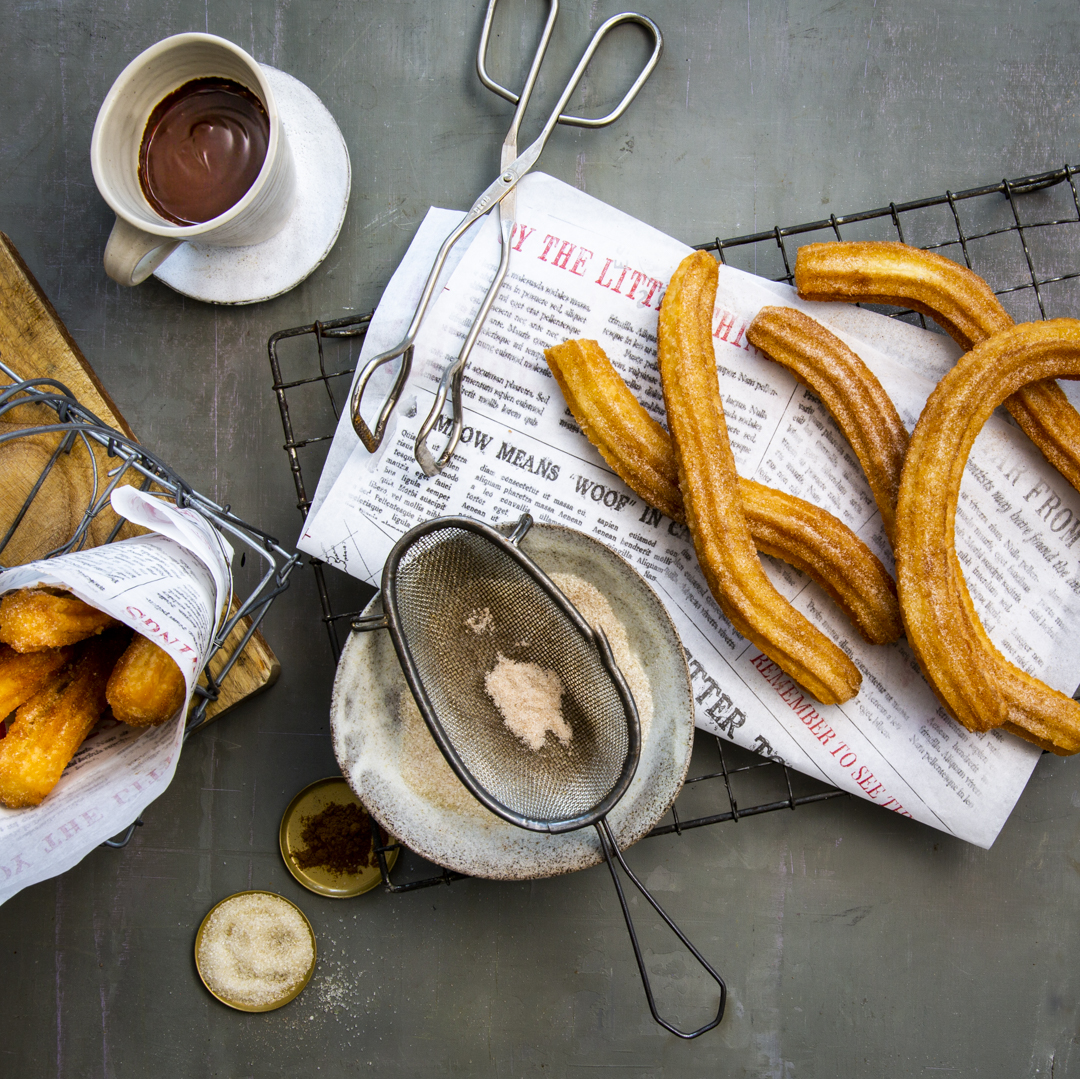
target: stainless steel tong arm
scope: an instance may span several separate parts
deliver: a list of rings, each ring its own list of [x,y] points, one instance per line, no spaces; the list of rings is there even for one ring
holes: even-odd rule
[[[644,26],[653,36],[654,46],[652,54],[636,80],[615,110],[592,126],[602,126],[617,119],[632,100],[659,60],[663,42],[659,28],[647,16],[625,11],[609,18],[595,32],[537,138],[508,165],[504,165],[500,174],[477,199],[471,208],[443,243],[429,273],[417,307],[404,338],[393,348],[371,359],[358,376],[350,398],[350,415],[356,433],[368,452],[375,452],[383,439],[388,421],[410,374],[414,344],[450,251],[474,222],[501,203],[536,162],[603,39],[618,25],[631,22]],[[391,389],[380,410],[373,431],[360,414],[364,392],[375,370],[400,357],[401,364]],[[546,48],[557,7],[554,2],[525,87],[518,99],[513,123],[504,146],[514,140]],[[455,394],[455,425],[460,429],[460,396]],[[511,221],[503,224],[503,243],[508,243]],[[468,352],[457,363],[459,375]],[[443,378],[443,400],[449,379]],[[470,347],[477,334],[470,334],[467,343]],[[496,5],[489,4],[489,16]],[[489,19],[484,25],[489,32]],[[566,123],[578,118],[568,117]]]

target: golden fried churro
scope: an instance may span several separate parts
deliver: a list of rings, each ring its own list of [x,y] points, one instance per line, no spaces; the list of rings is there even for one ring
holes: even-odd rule
[[[1011,327],[1014,323],[984,280],[966,268],[940,255],[897,243],[880,242],[816,243],[799,249],[794,279],[800,296],[806,299],[891,304],[910,307],[935,319],[966,351],[992,334]],[[1080,416],[1055,381],[1040,381],[1024,387],[1004,403],[1019,425],[1047,459],[1076,488],[1080,491]]]
[[[106,708],[105,687],[112,667],[127,643],[127,634],[109,632],[77,647],[74,659],[49,679],[41,690],[19,708],[0,744],[0,802],[13,808],[37,805],[52,791],[68,763]]]
[[[56,589],[29,588],[5,594],[0,602],[0,641],[10,645],[18,652],[32,652],[74,644],[100,632],[115,622],[110,616],[85,603],[70,593]]]
[[[886,644],[898,639],[903,631],[896,586],[891,576],[869,547],[834,515],[800,498],[740,477],[739,489],[743,510],[758,552],[778,558],[806,573],[822,587],[845,613],[863,638],[870,644]]]
[[[6,717],[16,708],[24,703],[44,686],[45,682],[72,658],[71,647],[23,654],[6,645],[0,645],[0,718]]]
[[[597,341],[576,338],[546,350],[545,357],[571,411],[582,430],[624,482],[649,503],[675,521],[685,522],[683,502],[678,480],[678,465],[670,435],[642,406],[612,364]]]
[[[1080,490],[1080,415],[1054,380],[1042,380],[1023,388],[1003,403],[1021,428],[1042,453],[1046,460],[1056,468],[1076,490]]]
[[[177,664],[164,650],[137,632],[116,664],[108,681],[106,696],[115,718],[132,726],[156,726],[170,719],[183,704],[186,692],[185,680]]]
[[[965,350],[994,333],[1012,326],[1013,322],[985,281],[973,272],[944,256],[900,243],[871,241],[816,243],[798,249],[794,281],[800,297],[810,300],[878,303],[912,308],[936,320]]]
[[[760,309],[747,331],[747,339],[770,358],[794,372],[823,402],[851,445],[863,468],[879,510],[887,537],[893,542],[895,527],[895,508],[908,435],[888,394],[866,364],[844,343],[814,319],[793,308],[771,306]]]
[[[880,560],[852,531],[831,513],[800,499],[739,476],[739,497],[757,551],[777,557],[800,569],[825,588],[868,642],[882,644],[896,639],[903,632],[895,586]],[[572,340],[546,350],[545,355],[569,407],[582,430],[624,482],[644,500],[674,520],[686,521],[678,481],[678,464],[670,435],[640,404],[595,340]]]
[[[898,502],[896,548],[899,591],[906,633],[931,687],[951,715],[972,731],[1001,726],[1059,755],[1080,751],[1080,704],[1011,664],[991,642],[975,611],[954,549],[954,524],[961,479],[972,444],[992,410],[1022,386],[1035,380],[1080,376],[1080,320],[1064,319],[1016,326],[993,335],[962,358],[930,396],[914,432],[905,463]]]
[[[695,252],[681,262],[668,286],[659,317],[659,362],[667,413],[679,467],[679,483],[698,559],[713,595],[735,627],[822,703],[839,703],[853,697],[862,679],[851,660],[778,593],[762,570],[745,518],[719,390],[711,334],[711,320],[718,278],[718,264],[706,252]]]

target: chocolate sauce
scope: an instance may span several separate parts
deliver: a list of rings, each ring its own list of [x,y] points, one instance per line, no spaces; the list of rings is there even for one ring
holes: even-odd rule
[[[239,201],[257,178],[266,155],[269,138],[269,119],[260,99],[243,85],[225,78],[201,78],[186,83],[155,106],[145,128],[140,149],[138,177],[144,194],[156,212],[173,223],[184,225],[200,223],[219,216]]]

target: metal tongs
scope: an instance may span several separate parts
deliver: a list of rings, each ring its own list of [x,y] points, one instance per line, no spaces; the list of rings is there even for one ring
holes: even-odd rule
[[[549,13],[521,93],[517,95],[493,80],[486,71],[486,56],[497,0],[489,0],[477,53],[477,71],[484,86],[517,105],[501,150],[501,174],[480,196],[443,243],[428,276],[421,297],[404,338],[394,348],[371,359],[358,376],[350,398],[350,414],[355,431],[366,449],[373,453],[380,447],[389,419],[410,374],[415,342],[450,251],[475,221],[494,208],[499,215],[501,262],[455,362],[444,370],[432,409],[417,434],[414,455],[426,475],[434,476],[449,462],[460,440],[463,427],[461,388],[463,370],[508,270],[512,234],[516,223],[516,185],[537,161],[557,123],[586,128],[607,127],[622,116],[656,66],[663,48],[663,37],[657,25],[646,16],[629,11],[612,16],[596,30],[536,140],[519,155],[517,149],[518,132],[548,46],[558,12],[558,0],[549,0]],[[624,22],[644,26],[654,41],[652,53],[627,93],[614,110],[598,119],[564,114],[564,110],[606,34]],[[372,430],[360,414],[365,390],[375,370],[400,357],[401,365]],[[452,402],[453,422],[447,444],[437,460],[426,443],[441,414],[449,393]]]

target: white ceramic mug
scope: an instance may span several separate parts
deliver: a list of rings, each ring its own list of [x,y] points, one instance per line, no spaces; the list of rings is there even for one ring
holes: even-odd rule
[[[217,246],[241,246],[263,242],[284,228],[296,197],[295,168],[271,89],[258,63],[236,45],[220,37],[202,33],[184,33],[161,40],[131,61],[113,84],[98,113],[91,144],[92,171],[98,190],[117,216],[103,259],[107,274],[122,285],[135,285],[146,279],[181,243],[190,240]],[[166,96],[192,80],[210,77],[226,78],[244,85],[261,99],[269,119],[269,141],[261,169],[248,191],[224,213],[201,224],[178,225],[157,214],[144,194],[138,177],[140,145],[152,111]]]

